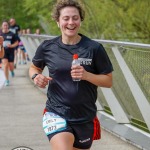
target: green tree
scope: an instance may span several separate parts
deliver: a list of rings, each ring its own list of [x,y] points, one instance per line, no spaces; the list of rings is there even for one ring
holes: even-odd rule
[[[150,1],[148,0],[108,0],[93,0],[95,1],[87,0],[80,0],[83,4],[86,12],[86,16],[83,22],[81,27],[80,32],[92,38],[98,38],[117,40],[124,40],[140,42],[149,43],[150,41]],[[7,19],[14,17],[19,25],[23,28],[30,28],[33,32],[37,28],[43,29],[43,33],[47,34],[56,35],[61,34],[55,22],[51,19],[51,14],[54,3],[58,0],[21,0],[23,1],[17,0],[0,0],[0,14],[0,20]]]
[[[130,31],[132,34],[132,38],[135,39],[137,40],[135,41],[144,41],[142,42],[146,41],[147,43],[150,42],[150,2],[149,0],[145,0],[143,1],[137,0],[132,9],[131,7],[129,11],[130,13],[130,19],[132,23],[132,27]]]

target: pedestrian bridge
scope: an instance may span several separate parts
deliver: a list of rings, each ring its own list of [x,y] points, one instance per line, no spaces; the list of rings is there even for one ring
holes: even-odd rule
[[[103,40],[93,39],[103,44],[110,58],[114,68],[113,77],[113,86],[111,89],[98,87],[98,98],[97,100],[98,114],[103,130],[103,132],[108,131],[108,134],[116,135],[109,139],[106,143],[98,143],[94,146],[93,150],[105,149],[111,149],[109,150],[118,149],[134,150],[139,149],[150,150],[150,44],[145,44],[126,42],[117,41]],[[27,35],[22,35],[21,38],[28,53],[31,59],[33,57],[37,48],[41,42],[45,40],[54,38],[54,36],[42,35],[35,35],[29,34]],[[122,145],[118,146],[120,141],[114,146],[103,148],[103,144],[108,146],[116,137],[118,137],[127,143],[131,143],[134,147],[122,147]],[[43,74],[48,75],[48,71],[46,67]],[[47,89],[42,90],[45,96]],[[4,89],[0,91],[1,95],[3,90],[7,90],[7,86]],[[30,93],[33,89],[30,89]],[[33,86],[32,88],[37,88]]]

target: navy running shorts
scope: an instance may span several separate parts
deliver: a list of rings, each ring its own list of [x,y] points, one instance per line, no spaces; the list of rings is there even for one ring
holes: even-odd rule
[[[93,140],[97,140],[101,138],[101,134],[100,123],[97,117],[95,117],[92,121],[80,124],[71,124],[71,123],[67,121],[65,125],[65,122],[64,121],[61,127],[62,127],[62,129],[58,129],[57,127],[54,128],[54,127],[50,125],[50,129],[51,130],[47,129],[51,132],[47,134],[47,136],[49,140],[50,141],[53,136],[59,133],[64,132],[69,132],[73,134],[75,138],[74,145],[72,145],[76,148],[81,149],[89,149],[91,147]],[[62,122],[62,120],[58,119],[58,117],[59,116],[53,113],[49,112],[51,114],[49,115],[53,114],[52,117],[54,114],[54,117],[60,121],[59,123],[58,121],[58,127],[60,124],[60,122]],[[49,121],[47,120],[48,122],[52,122],[53,119],[49,119]],[[57,128],[57,131],[52,133],[53,129],[55,130]],[[45,109],[44,111],[44,116],[47,111]],[[45,117],[43,120],[45,121]],[[45,129],[44,130],[45,132]]]
[[[8,59],[8,62],[14,62],[14,49],[5,49],[5,53],[3,58]]]

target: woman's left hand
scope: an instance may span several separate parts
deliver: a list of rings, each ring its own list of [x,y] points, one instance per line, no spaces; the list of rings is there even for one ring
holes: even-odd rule
[[[71,67],[72,71],[71,69],[71,74],[72,78],[76,78],[81,80],[85,80],[87,71],[85,70],[83,66],[73,66]]]

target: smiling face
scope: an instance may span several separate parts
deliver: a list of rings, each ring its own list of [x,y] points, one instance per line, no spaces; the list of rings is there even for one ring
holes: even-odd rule
[[[79,12],[77,8],[68,6],[69,7],[64,7],[64,8],[60,10],[60,14],[59,19],[57,23],[60,28],[62,33],[62,37],[65,38],[72,38],[78,35],[79,27],[80,29],[81,20]]]
[[[9,26],[7,22],[3,22],[2,24],[2,28],[3,32],[8,32],[9,30]]]

